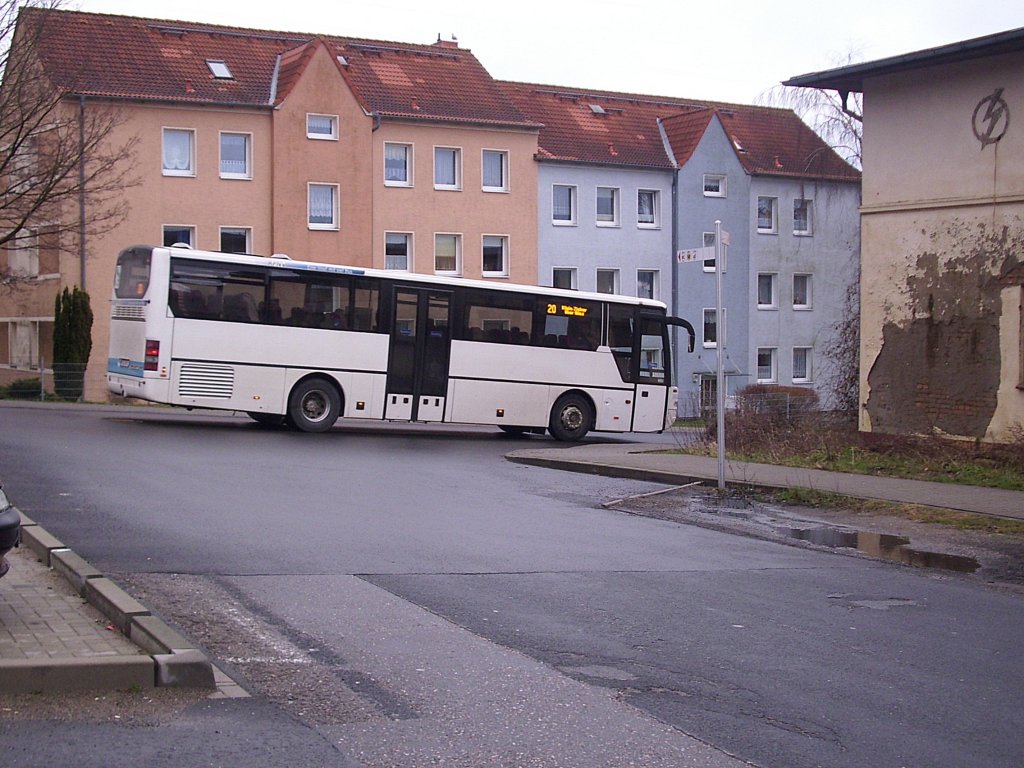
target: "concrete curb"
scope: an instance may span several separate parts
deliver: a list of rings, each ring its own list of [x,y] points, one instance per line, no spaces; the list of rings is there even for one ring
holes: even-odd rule
[[[216,690],[213,665],[203,652],[157,617],[151,615],[150,611],[39,525],[22,514],[22,541],[42,563],[66,580],[76,592],[109,619],[144,654],[137,656],[33,659],[0,661],[0,692],[14,693],[49,692],[162,687],[184,687]]]

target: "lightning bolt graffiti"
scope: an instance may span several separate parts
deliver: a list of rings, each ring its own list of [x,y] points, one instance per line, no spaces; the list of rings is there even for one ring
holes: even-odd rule
[[[972,120],[972,124],[974,135],[982,144],[982,149],[999,141],[1005,134],[1009,124],[1009,111],[1008,106],[1002,96],[1004,88],[996,88],[994,92],[980,101],[975,108]]]

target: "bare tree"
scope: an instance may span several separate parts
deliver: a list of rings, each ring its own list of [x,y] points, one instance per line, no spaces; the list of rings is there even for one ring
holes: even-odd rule
[[[118,143],[114,138],[123,120],[115,104],[87,98],[82,83],[76,82],[75,72],[62,67],[58,73],[47,67],[48,22],[64,0],[0,0],[0,183],[0,248],[9,254],[45,247],[83,255],[85,238],[105,232],[123,220],[129,210],[124,190],[138,182],[133,178],[135,138]],[[0,286],[16,284],[25,278],[21,269],[11,267],[10,259],[0,259]]]
[[[774,106],[792,109],[830,146],[845,160],[859,170],[862,166],[861,146],[863,117],[862,93],[841,93],[831,90],[785,86],[780,84],[762,94],[757,101],[766,106]],[[853,64],[860,57],[851,51],[834,63],[834,68]]]

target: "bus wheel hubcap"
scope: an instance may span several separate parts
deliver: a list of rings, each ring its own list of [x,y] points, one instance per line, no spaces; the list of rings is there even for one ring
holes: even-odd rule
[[[562,422],[565,427],[570,430],[575,430],[581,428],[583,421],[583,413],[578,407],[572,406],[563,410],[562,417]]]
[[[314,392],[307,395],[303,401],[302,406],[302,411],[304,416],[311,421],[318,421],[324,418],[328,409],[327,401],[323,394],[318,392]]]

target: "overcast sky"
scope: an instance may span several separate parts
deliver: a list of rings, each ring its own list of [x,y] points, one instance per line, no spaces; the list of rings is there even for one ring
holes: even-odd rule
[[[823,0],[712,0],[703,3],[686,0],[579,0],[490,2],[486,0],[296,0],[288,3],[272,0],[76,0],[67,6],[89,11],[309,33],[321,33],[409,43],[429,43],[454,36],[461,47],[470,48],[491,75],[499,79],[745,103],[754,102],[760,94],[788,77],[835,67],[852,54],[856,61],[869,61],[1024,26],[1024,4],[1014,0],[856,0],[840,3]]]

